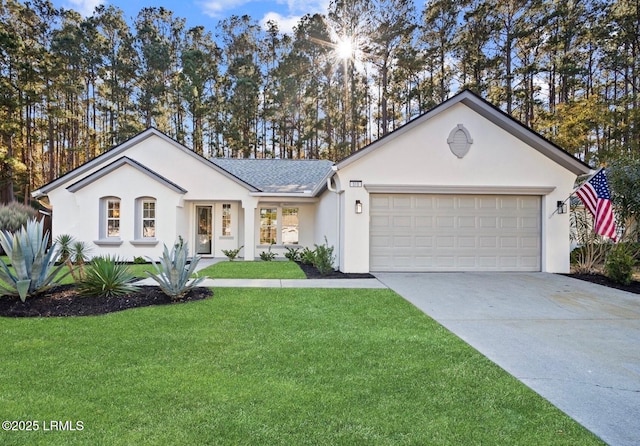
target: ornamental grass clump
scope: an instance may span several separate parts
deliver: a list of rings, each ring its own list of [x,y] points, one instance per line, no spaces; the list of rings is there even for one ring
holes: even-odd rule
[[[93,258],[86,268],[84,278],[77,285],[79,292],[84,295],[106,297],[120,297],[138,291],[140,288],[131,282],[135,278],[127,264],[121,261],[117,257],[103,256]]]
[[[0,293],[18,297],[25,303],[26,298],[45,291],[57,284],[54,279],[62,267],[55,265],[59,255],[55,242],[48,251],[49,233],[44,231],[44,225],[42,221],[28,220],[25,226],[13,233],[6,231],[0,231],[0,243],[16,273],[12,272],[4,262],[0,259],[0,279],[6,283],[0,282]]]
[[[197,278],[189,281],[200,259],[200,256],[189,257],[188,245],[181,240],[169,251],[166,245],[164,245],[163,255],[157,264],[152,258],[155,273],[147,270],[147,274],[157,282],[162,291],[174,300],[178,300],[185,296],[190,290],[198,286],[205,278]]]

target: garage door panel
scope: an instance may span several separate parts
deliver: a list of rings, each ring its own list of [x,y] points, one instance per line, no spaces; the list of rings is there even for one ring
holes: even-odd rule
[[[455,201],[452,197],[436,197],[435,202],[436,204],[436,208],[441,210],[444,209],[453,209]]]
[[[446,216],[442,216],[440,217],[436,217],[436,227],[439,228],[454,228],[455,226],[455,218],[453,217]]]
[[[415,224],[416,228],[429,228],[433,227],[433,217],[429,216],[425,217],[421,216],[417,216],[416,218],[415,216]]]
[[[389,209],[391,208],[390,203],[390,197],[384,196],[380,196],[372,195],[370,199],[370,205],[372,210],[377,209]]]
[[[411,203],[412,201],[410,196],[394,196],[392,202],[393,208],[397,210],[400,209],[411,209]]]
[[[540,241],[538,238],[534,237],[523,237],[521,238],[520,239],[520,247],[525,249],[529,249],[535,251],[537,251],[539,247]]]
[[[480,197],[476,199],[478,209],[489,210],[494,210],[499,208],[499,200],[495,197]]]
[[[537,218],[533,217],[523,217],[521,220],[521,227],[525,229],[537,229],[539,226],[539,221]]]
[[[517,229],[518,227],[518,218],[516,217],[504,217],[500,218],[500,228],[505,229]]]
[[[433,246],[433,237],[429,236],[416,236],[414,240],[415,240],[415,247],[418,248],[432,248]]]
[[[500,247],[503,249],[517,249],[519,248],[518,237],[512,236],[514,237],[501,237],[500,240]]]
[[[479,227],[482,228],[498,228],[498,218],[496,217],[488,217],[482,216],[478,219],[479,223]]]
[[[462,229],[467,228],[475,229],[477,225],[476,218],[475,216],[460,216],[462,217],[458,217],[458,220],[457,227]]]
[[[408,228],[412,227],[412,218],[409,216],[395,216],[393,217],[392,218],[392,225],[396,228],[408,227]]]
[[[541,198],[534,196],[505,196],[372,194],[370,212],[370,270],[375,271],[499,271],[540,271],[541,222]]]
[[[461,248],[473,248],[473,249],[477,248],[477,240],[475,236],[461,236],[459,237],[458,238],[458,246]]]

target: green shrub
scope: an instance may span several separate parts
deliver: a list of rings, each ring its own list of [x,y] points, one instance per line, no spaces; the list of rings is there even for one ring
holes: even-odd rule
[[[314,260],[313,264],[320,273],[321,275],[325,275],[329,274],[334,271],[334,265],[335,257],[333,254],[334,248],[333,246],[329,247],[325,236],[325,243],[321,245],[315,245],[314,256]]]
[[[0,260],[0,279],[6,283],[0,283],[0,293],[17,296],[24,302],[26,298],[46,290],[55,285],[54,279],[62,267],[62,265],[56,267],[55,264],[59,254],[55,244],[48,251],[49,232],[44,233],[44,226],[42,221],[28,220],[25,225],[13,234],[8,231],[0,231],[0,244],[6,253],[16,273],[11,272],[6,264]]]
[[[17,202],[12,202],[6,205],[0,205],[0,231],[7,231],[13,233],[18,231],[22,227],[26,225],[28,220],[36,219],[39,213],[33,208]]]
[[[296,262],[301,260],[300,248],[294,248],[286,247],[287,252],[283,255],[290,261]]]
[[[618,244],[611,249],[606,258],[604,267],[605,275],[615,282],[621,284],[627,285],[631,283],[633,274],[633,268],[635,264],[635,260],[627,245],[622,244]]]
[[[164,245],[163,255],[159,261],[159,265],[152,260],[154,268],[156,272],[147,271],[147,274],[157,282],[163,292],[175,300],[182,298],[186,293],[200,284],[204,278],[200,278],[194,279],[189,283],[190,278],[198,264],[200,257],[196,256],[189,260],[189,254],[188,245],[180,239],[179,243],[175,244],[170,253],[166,245]]]
[[[240,246],[240,247],[236,249],[224,250],[225,249],[222,250],[223,254],[228,257],[229,261],[232,261],[236,259],[240,251],[243,247],[244,246]]]
[[[307,247],[305,247],[302,251],[300,255],[300,260],[303,264],[312,265],[314,264],[315,260],[315,251],[312,250]]]
[[[133,262],[135,264],[146,264],[147,262],[147,260],[143,257],[139,256],[135,256],[137,257],[134,257]]]
[[[271,248],[273,244],[272,243],[269,247],[267,252],[264,251],[259,254],[260,259],[264,261],[273,261],[276,257],[276,253],[271,252]]]
[[[92,296],[111,297],[117,297],[126,295],[137,291],[139,287],[130,282],[135,278],[128,265],[116,257],[106,256],[100,256],[92,259],[86,268],[84,278],[77,284],[78,290],[81,294]]]

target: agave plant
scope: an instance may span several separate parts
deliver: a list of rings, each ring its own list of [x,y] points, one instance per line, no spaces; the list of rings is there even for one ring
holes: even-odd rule
[[[180,299],[189,291],[200,284],[204,278],[197,278],[189,282],[191,276],[195,270],[200,259],[198,255],[189,260],[189,254],[188,245],[181,241],[172,248],[170,252],[165,244],[163,254],[159,261],[159,265],[151,258],[156,273],[147,270],[147,274],[157,282],[162,291],[174,300]]]
[[[7,231],[0,232],[0,244],[11,261],[15,273],[12,272],[4,262],[0,260],[0,279],[6,283],[0,282],[0,290],[3,294],[16,295],[24,302],[26,298],[46,290],[56,285],[55,279],[62,266],[55,266],[59,253],[55,244],[48,250],[49,233],[44,231],[44,224],[35,220],[28,220],[26,224],[13,234]]]

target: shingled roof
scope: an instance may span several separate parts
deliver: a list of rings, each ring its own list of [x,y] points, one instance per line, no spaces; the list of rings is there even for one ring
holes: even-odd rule
[[[333,162],[325,160],[301,160],[279,159],[244,159],[212,158],[210,161],[245,182],[266,193],[305,193],[316,194],[321,190],[332,171]]]

